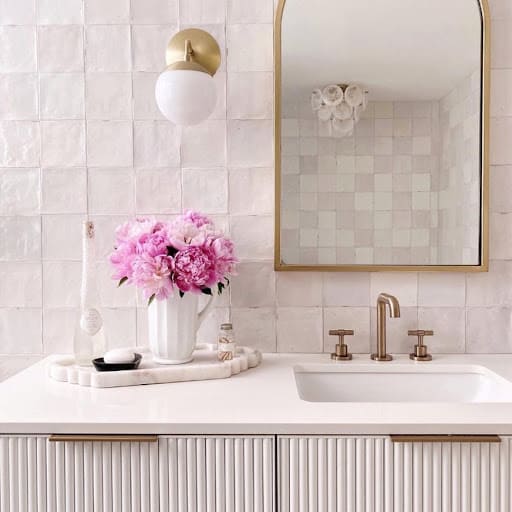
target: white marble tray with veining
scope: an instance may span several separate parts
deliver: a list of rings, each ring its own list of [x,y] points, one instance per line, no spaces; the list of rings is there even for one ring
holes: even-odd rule
[[[163,365],[153,362],[150,351],[138,347],[133,349],[134,352],[141,353],[143,357],[138,369],[132,370],[109,372],[99,372],[93,367],[84,367],[76,365],[72,356],[55,356],[48,367],[49,376],[53,379],[62,382],[99,388],[121,387],[143,385],[227,378],[259,365],[262,360],[262,354],[257,350],[246,347],[237,347],[236,357],[229,361],[218,361],[217,356],[217,346],[210,344],[198,344],[191,362],[179,365]]]

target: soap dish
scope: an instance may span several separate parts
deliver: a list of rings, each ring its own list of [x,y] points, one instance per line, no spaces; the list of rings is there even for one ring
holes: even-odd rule
[[[94,359],[92,362],[97,371],[102,372],[113,371],[134,370],[138,368],[142,359],[142,355],[137,353],[134,354],[135,357],[133,361],[128,363],[105,363],[103,357]]]

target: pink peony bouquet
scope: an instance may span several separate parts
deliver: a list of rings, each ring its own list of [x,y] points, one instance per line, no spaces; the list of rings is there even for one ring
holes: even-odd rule
[[[220,294],[229,282],[229,276],[233,274],[238,261],[234,254],[234,244],[230,239],[215,230],[212,221],[202,214],[194,211],[188,211],[172,222],[162,222],[147,218],[137,219],[122,224],[116,230],[116,247],[109,259],[115,270],[113,279],[119,280],[119,286],[124,283],[133,284],[142,289],[143,295],[151,303],[154,299],[165,300],[177,291],[181,297],[185,292],[211,294],[214,288]]]

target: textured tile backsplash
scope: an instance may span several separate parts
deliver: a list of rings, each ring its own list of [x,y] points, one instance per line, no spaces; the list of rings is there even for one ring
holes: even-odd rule
[[[405,332],[416,326],[436,329],[436,336],[429,342],[434,352],[512,352],[512,133],[512,9],[510,0],[490,0],[493,13],[491,179],[491,269],[487,275],[395,273],[369,274],[273,273],[273,161],[272,80],[273,1],[267,0],[131,0],[0,0],[0,257],[0,354],[39,354],[71,350],[80,279],[80,223],[88,209],[98,228],[98,265],[105,316],[111,347],[146,342],[145,307],[132,288],[116,289],[104,257],[111,251],[115,225],[134,214],[176,215],[183,207],[197,207],[209,213],[235,238],[242,263],[228,295],[222,297],[201,330],[200,340],[214,340],[219,323],[231,315],[240,341],[270,351],[329,351],[335,341],[325,333],[331,327],[355,328],[356,334],[350,344],[357,352],[369,352],[375,321],[373,305],[380,290],[397,294],[403,307],[402,319],[389,321],[391,350],[408,352],[413,342]],[[161,118],[153,99],[153,85],[163,67],[166,43],[180,25],[201,27],[214,34],[222,48],[223,63],[216,77],[220,102],[210,120],[198,126],[180,130]]]

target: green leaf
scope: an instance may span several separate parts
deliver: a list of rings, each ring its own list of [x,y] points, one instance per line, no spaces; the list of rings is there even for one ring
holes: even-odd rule
[[[181,290],[179,290],[179,294],[180,298],[184,298],[183,297],[185,294],[186,293]]]
[[[151,305],[155,298],[155,294],[151,295],[151,296],[148,301],[148,306]]]
[[[221,282],[220,281],[217,285],[218,289],[218,293],[219,295],[222,294],[223,290],[225,287],[225,285]]]
[[[178,251],[177,249],[171,246],[167,246],[167,255],[173,257],[175,256]]]
[[[229,287],[230,281],[227,277],[225,279],[227,287],[228,285]]]
[[[211,288],[203,288],[202,287],[201,292],[204,294],[208,295],[212,295],[212,291]]]
[[[128,276],[127,278],[126,276],[121,279],[120,280],[118,284],[118,288],[119,287],[123,284],[128,280]]]

